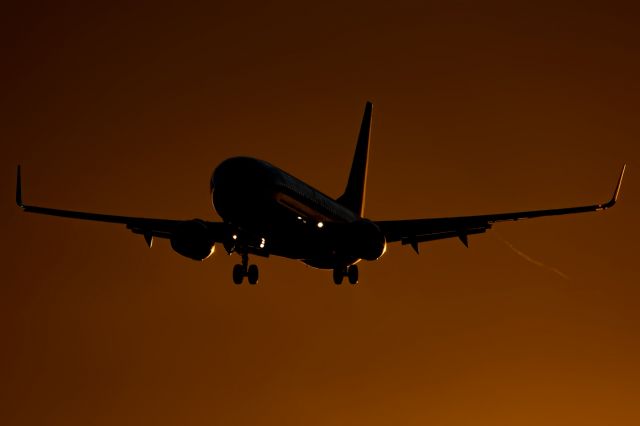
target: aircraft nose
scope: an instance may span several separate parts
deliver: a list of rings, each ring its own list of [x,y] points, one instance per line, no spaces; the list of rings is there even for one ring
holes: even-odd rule
[[[262,187],[269,179],[269,174],[264,165],[259,161],[252,158],[244,157],[234,157],[224,161],[215,169],[211,179],[210,186],[211,191],[222,192],[231,191],[235,192],[240,191],[247,192],[251,192]]]
[[[223,162],[215,169],[211,179],[210,186],[214,206],[223,219],[232,221],[243,215],[253,213],[270,198],[274,179],[273,172],[267,164],[255,159],[246,157],[234,157]]]

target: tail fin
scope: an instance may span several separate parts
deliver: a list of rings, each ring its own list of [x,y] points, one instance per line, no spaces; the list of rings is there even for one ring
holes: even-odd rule
[[[358,217],[362,217],[364,212],[364,203],[367,173],[369,144],[372,113],[372,103],[367,101],[365,108],[350,172],[348,182],[343,195],[338,198],[337,201],[354,212]]]

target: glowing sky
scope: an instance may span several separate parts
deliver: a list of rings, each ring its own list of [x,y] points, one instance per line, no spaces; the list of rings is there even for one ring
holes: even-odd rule
[[[2,226],[0,305],[0,424],[95,425],[129,424],[418,425],[637,425],[640,421],[640,278],[637,252],[640,193],[635,176],[640,157],[640,32],[638,7],[618,2],[509,2],[323,3],[310,8],[299,2],[230,6],[212,2],[194,5],[68,3],[24,4],[4,5],[0,21],[3,93],[0,97]],[[150,217],[216,219],[207,190],[212,168],[232,154],[264,158],[330,195],[339,196],[345,183],[364,104],[368,99],[375,103],[366,213],[372,219],[434,217],[569,206],[608,200],[622,163],[629,163],[618,206],[606,212],[497,225],[485,235],[471,236],[468,250],[456,239],[422,245],[419,257],[408,247],[390,246],[381,262],[361,264],[359,286],[333,286],[330,273],[282,259],[258,259],[262,282],[256,287],[232,285],[231,268],[238,260],[219,249],[202,265],[179,256],[162,240],[149,251],[143,239],[118,226],[22,214],[14,204],[15,164],[22,164],[25,201],[55,207]],[[503,243],[568,277],[525,260]]]

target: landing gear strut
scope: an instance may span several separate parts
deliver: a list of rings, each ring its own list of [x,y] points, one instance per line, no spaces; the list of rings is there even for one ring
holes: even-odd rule
[[[350,284],[354,285],[358,283],[358,279],[359,275],[357,265],[352,265],[348,267],[338,267],[333,270],[333,280],[336,285],[342,284],[343,280],[346,275]]]
[[[258,283],[259,277],[259,271],[257,265],[254,264],[250,265],[248,263],[248,255],[243,253],[242,258],[242,264],[238,264],[234,265],[232,277],[233,277],[233,281],[237,286],[243,282],[244,277],[248,277],[249,284],[254,285]]]

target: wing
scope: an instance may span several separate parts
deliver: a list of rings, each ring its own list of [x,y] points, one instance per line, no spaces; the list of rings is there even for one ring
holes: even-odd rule
[[[76,211],[56,209],[29,205],[24,204],[22,198],[21,171],[18,165],[17,172],[16,203],[23,211],[33,213],[77,219],[120,224],[126,225],[126,228],[130,230],[134,233],[143,235],[150,248],[154,237],[169,239],[177,233],[182,225],[190,220],[174,220],[111,215]],[[221,222],[208,222],[197,220],[204,223],[213,241],[225,241],[230,232],[227,225]]]
[[[612,197],[607,203],[575,207],[554,209],[529,211],[483,215],[442,218],[433,218],[410,220],[380,221],[375,222],[383,232],[388,242],[400,242],[404,245],[409,244],[418,253],[418,243],[434,240],[457,237],[468,247],[468,235],[483,233],[491,227],[494,222],[513,221],[548,216],[553,216],[604,210],[613,206],[617,200],[626,166],[625,164],[622,169]]]

